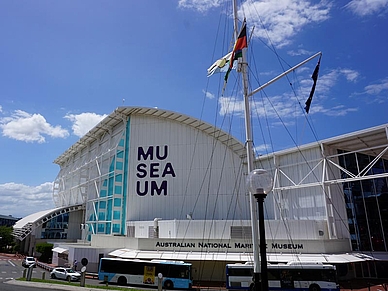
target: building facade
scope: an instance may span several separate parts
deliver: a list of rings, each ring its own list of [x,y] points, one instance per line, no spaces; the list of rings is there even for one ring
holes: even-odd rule
[[[67,252],[69,261],[88,255],[88,270],[96,271],[100,257],[114,256],[123,258],[185,260],[193,263],[195,280],[223,281],[226,263],[252,261],[252,230],[250,220],[249,194],[245,185],[247,173],[245,148],[243,143],[211,125],[183,114],[152,108],[119,107],[54,161],[61,167],[54,184],[54,202],[59,209],[77,206],[82,207],[78,220],[80,232],[78,243],[55,242],[53,262]],[[260,157],[255,162],[255,167],[269,170],[274,180],[273,190],[265,200],[265,221],[268,263],[285,263],[293,260],[336,264],[342,278],[364,277],[373,278],[387,274],[387,208],[386,204],[388,171],[387,164],[387,124]]]
[[[20,218],[16,218],[11,216],[1,215],[0,216],[0,226],[5,226],[10,227],[14,225],[19,219],[20,221]]]

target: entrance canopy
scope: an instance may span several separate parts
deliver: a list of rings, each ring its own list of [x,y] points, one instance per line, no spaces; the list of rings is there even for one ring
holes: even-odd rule
[[[127,259],[150,259],[173,260],[194,261],[198,260],[211,261],[209,260],[217,261],[221,261],[244,262],[253,261],[252,253],[231,253],[219,252],[221,253],[213,252],[172,252],[164,251],[166,252],[154,251],[143,251],[131,249],[118,249],[109,253],[109,256]],[[322,263],[330,264],[353,263],[375,260],[380,260],[376,257],[361,253],[327,254],[275,254],[267,253],[267,259],[268,263],[287,263],[291,261]]]
[[[68,249],[59,247],[56,247],[51,250],[54,252],[56,252],[62,254],[62,253],[67,254],[68,254]]]

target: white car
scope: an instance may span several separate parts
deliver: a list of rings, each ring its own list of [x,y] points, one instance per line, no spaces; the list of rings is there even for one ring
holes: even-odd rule
[[[81,276],[81,274],[75,271],[71,268],[61,267],[56,267],[51,271],[50,276],[53,279],[63,279],[69,281],[69,280],[73,281],[77,281],[80,280]]]
[[[26,268],[27,268],[31,267],[29,266],[36,267],[36,261],[34,257],[25,257],[22,262],[22,266]]]

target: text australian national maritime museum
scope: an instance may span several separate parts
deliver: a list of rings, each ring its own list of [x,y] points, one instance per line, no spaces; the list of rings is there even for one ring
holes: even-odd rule
[[[179,113],[153,108],[119,107],[63,153],[54,161],[61,168],[54,182],[54,199],[57,209],[31,217],[22,219],[13,230],[21,240],[28,241],[24,246],[26,252],[31,252],[38,241],[46,241],[54,244],[52,262],[59,265],[86,257],[88,261],[88,271],[97,272],[99,259],[103,257],[118,257],[132,259],[145,259],[178,260],[192,263],[194,280],[224,281],[225,264],[252,261],[252,232],[250,218],[249,194],[245,183],[247,175],[246,150],[243,143],[227,133],[205,122]],[[294,261],[335,264],[341,279],[387,277],[388,261],[387,245],[388,213],[388,161],[387,124],[258,157],[255,161],[255,168],[264,168],[273,175],[274,187],[265,200],[265,228],[267,247],[267,261],[272,264]]]

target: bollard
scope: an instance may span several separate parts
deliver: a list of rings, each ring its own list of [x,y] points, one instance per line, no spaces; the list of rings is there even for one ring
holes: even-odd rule
[[[30,265],[27,270],[27,279],[25,280],[30,281],[31,281],[32,273],[33,269],[33,265]]]
[[[23,272],[23,278],[26,278],[26,275],[27,269],[24,269]]]
[[[45,280],[45,274],[47,273],[43,272],[42,273],[42,280]]]
[[[81,274],[80,285],[81,287],[85,287],[85,280],[86,270],[86,266],[83,266],[81,269]]]
[[[162,291],[162,287],[163,277],[162,273],[158,273],[158,291]]]
[[[82,272],[81,274],[80,283],[80,287],[85,287],[85,272]]]

